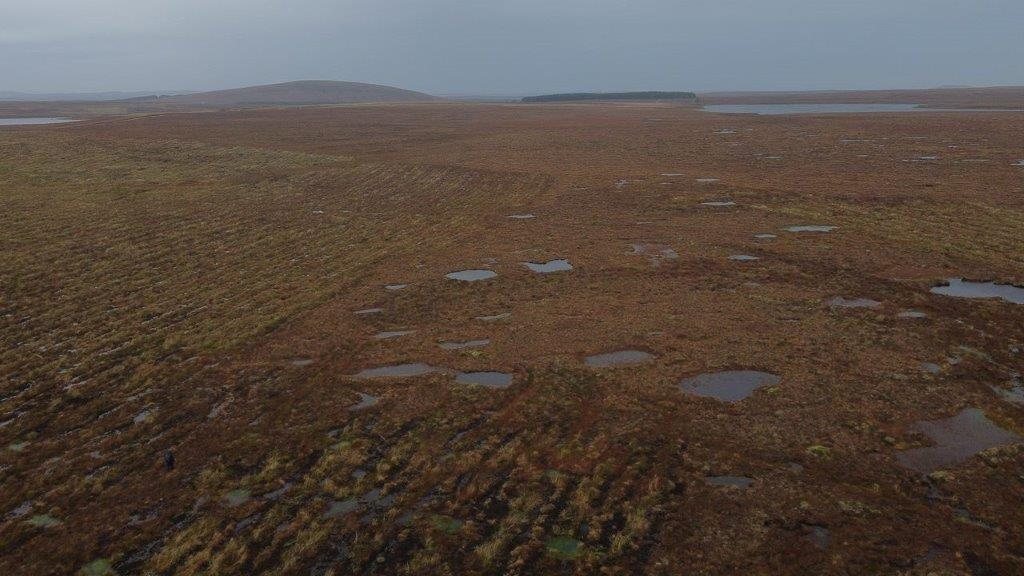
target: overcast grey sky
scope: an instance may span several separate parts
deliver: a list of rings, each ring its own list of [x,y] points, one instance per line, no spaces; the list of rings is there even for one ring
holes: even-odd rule
[[[439,94],[513,94],[574,90],[678,89],[707,90],[766,89],[770,90],[1024,84],[1024,0],[216,0],[0,0],[0,91],[202,90],[303,79],[333,79],[382,83]]]

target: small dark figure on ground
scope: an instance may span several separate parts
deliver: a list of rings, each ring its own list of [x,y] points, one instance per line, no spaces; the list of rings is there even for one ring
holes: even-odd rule
[[[173,470],[175,463],[175,459],[174,455],[172,451],[169,450],[164,453],[164,466],[167,471]]]

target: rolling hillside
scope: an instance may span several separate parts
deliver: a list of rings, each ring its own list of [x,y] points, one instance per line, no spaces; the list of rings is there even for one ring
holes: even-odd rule
[[[174,96],[161,97],[157,99],[160,103],[193,106],[218,106],[312,105],[381,102],[414,102],[436,100],[431,96],[423,93],[386,86],[352,82],[330,81],[298,81],[278,84],[258,86]]]

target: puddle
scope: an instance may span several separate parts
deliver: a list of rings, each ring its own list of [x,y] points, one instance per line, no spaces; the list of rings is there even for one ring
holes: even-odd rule
[[[358,379],[397,378],[414,377],[429,374],[441,370],[424,363],[408,363],[404,364],[392,365],[375,368],[365,369],[351,377]]]
[[[381,398],[360,392],[356,392],[360,398],[359,402],[349,407],[349,411],[360,411],[374,406],[378,404]]]
[[[823,526],[817,525],[805,525],[805,528],[808,530],[807,535],[808,540],[817,548],[824,550],[829,548],[831,537],[829,529]]]
[[[726,371],[702,374],[692,377],[683,379],[679,384],[681,390],[688,393],[703,397],[708,397],[727,402],[735,402],[748,397],[757,389],[764,386],[772,386],[780,383],[781,378],[773,374],[757,371],[741,370],[743,371]]]
[[[556,259],[544,263],[526,262],[522,263],[533,272],[543,274],[569,271],[573,270],[573,268],[569,261],[564,259]]]
[[[292,486],[292,482],[286,482],[279,488],[273,491],[267,493],[262,496],[262,498],[271,501],[277,501],[289,491],[291,490]]]
[[[415,330],[408,330],[406,331],[388,331],[380,332],[374,335],[374,339],[381,340],[385,340],[392,339],[408,335],[415,333]]]
[[[375,503],[381,499],[382,490],[379,488],[373,488],[361,496],[358,500],[362,503]]]
[[[384,311],[382,308],[370,308],[366,309],[360,310],[354,312],[355,314],[360,316],[378,314]]]
[[[685,175],[682,173],[662,173],[661,176],[664,177],[680,177]]]
[[[1024,404],[1024,382],[1019,374],[1014,374],[1007,387],[995,385],[990,386],[992,390],[1001,396],[1005,400],[1015,404]]]
[[[679,255],[675,250],[668,246],[657,244],[651,244],[637,243],[632,245],[633,255],[641,255],[646,256],[653,266],[658,266],[662,260],[671,260],[678,259]]]
[[[987,298],[998,298],[1009,303],[1024,304],[1024,288],[1008,284],[999,284],[991,282],[976,282],[966,281],[961,278],[951,278],[946,285],[931,288],[932,293],[955,297],[978,299]]]
[[[467,282],[480,281],[490,279],[496,277],[498,274],[491,270],[481,269],[468,269],[454,272],[445,275],[445,277],[449,279]]]
[[[636,350],[624,350],[590,356],[585,359],[586,365],[597,368],[637,364],[647,362],[655,358],[654,355],[644,351]]]
[[[797,226],[793,226],[786,228],[787,231],[797,233],[811,232],[812,233],[828,233],[838,228],[837,226],[817,225],[799,225]]]
[[[719,135],[725,135],[736,134],[736,131],[732,129],[724,129],[722,130],[718,130],[713,132],[714,134]]]
[[[658,244],[645,244],[639,243],[637,244],[632,244],[633,254],[636,255],[649,255],[661,258],[674,259],[678,258],[678,253],[673,249],[667,246]]]
[[[457,350],[473,348],[481,348],[489,345],[491,341],[488,339],[482,339],[478,340],[458,341],[452,341],[440,342],[439,345],[443,350]]]
[[[395,291],[402,290],[408,287],[408,285],[406,284],[391,284],[385,286],[385,289],[391,291]]]
[[[941,373],[942,369],[938,364],[926,362],[922,362],[920,365],[920,369],[925,372],[935,375]]]
[[[763,233],[761,234],[756,234],[755,233],[754,238],[759,239],[773,239],[778,237],[774,234],[767,233]]]
[[[699,178],[695,181],[701,184],[709,184],[718,182],[720,180],[717,178]]]
[[[456,377],[456,382],[463,384],[472,384],[492,388],[507,388],[512,384],[513,380],[512,374],[497,372],[483,371],[485,372],[465,372],[459,373]]]
[[[702,202],[701,205],[711,207],[729,207],[736,206],[736,203],[733,201],[710,201],[706,202]]]
[[[748,488],[753,482],[753,478],[741,476],[713,476],[705,477],[705,482],[710,485],[714,486],[744,489]]]
[[[384,496],[380,495],[380,489],[375,489],[362,497],[362,502],[368,505],[369,511],[360,520],[360,524],[366,525],[373,522],[384,512],[392,507],[397,498],[398,494],[391,494]]]
[[[234,534],[238,535],[248,532],[249,528],[259,521],[261,514],[257,513],[244,518],[236,523],[234,529]],[[108,572],[102,572],[101,576],[109,576]]]
[[[1020,160],[1015,164],[1012,165],[1017,166],[1024,167],[1024,160]]]
[[[403,527],[411,524],[418,512],[428,506],[432,499],[433,498],[429,495],[419,499],[412,509],[408,510],[396,519],[396,524]]]
[[[926,313],[915,310],[904,310],[899,313],[896,317],[903,319],[920,319],[927,318],[928,315]]]
[[[507,319],[511,317],[511,313],[503,313],[499,314],[486,316],[478,316],[473,318],[480,321],[489,322],[493,322],[502,320]]]
[[[517,214],[509,215],[508,218],[518,220],[534,219],[536,216],[533,214],[528,213],[526,214]]]
[[[0,126],[42,125],[74,122],[74,119],[63,117],[24,117],[22,118],[0,118]]]
[[[745,262],[750,261],[756,261],[761,258],[755,256],[749,255],[732,255],[727,258],[733,261],[741,261]]]
[[[312,365],[314,362],[314,360],[309,358],[297,358],[290,361],[291,365],[298,367],[304,367]]]
[[[926,552],[915,558],[913,562],[915,566],[922,565],[927,565],[940,559],[945,554],[946,549],[936,544],[931,543],[926,551]]]
[[[332,501],[323,515],[324,518],[334,518],[343,516],[359,508],[360,504],[359,500],[353,498],[342,501]]]
[[[17,519],[23,517],[27,515],[31,512],[32,508],[32,501],[26,501],[21,504],[12,510],[6,515],[7,519]]]
[[[1024,438],[1001,428],[988,419],[981,409],[969,408],[950,418],[940,420],[919,422],[910,430],[923,433],[933,442],[933,446],[910,449],[897,454],[897,461],[904,467],[926,474],[963,462],[984,450],[998,446],[1021,443]]]
[[[832,308],[874,308],[880,306],[880,302],[871,299],[863,298],[847,299],[843,297],[835,297],[827,301],[827,304]]]

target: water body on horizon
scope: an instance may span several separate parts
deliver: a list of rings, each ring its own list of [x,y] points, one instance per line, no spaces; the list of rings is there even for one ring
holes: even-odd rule
[[[876,113],[909,112],[1022,112],[1022,110],[1006,109],[966,109],[924,108],[919,104],[825,103],[806,103],[802,104],[730,104],[706,105],[701,109],[706,112],[728,114],[781,115],[804,114],[853,114]]]

